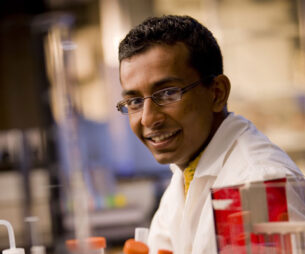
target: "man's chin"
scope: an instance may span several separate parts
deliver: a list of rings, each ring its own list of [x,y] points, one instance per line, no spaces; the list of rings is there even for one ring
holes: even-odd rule
[[[156,161],[160,164],[168,164],[175,163],[176,160],[175,160],[173,156],[169,156],[164,154],[160,155],[161,154],[153,154],[154,157]]]

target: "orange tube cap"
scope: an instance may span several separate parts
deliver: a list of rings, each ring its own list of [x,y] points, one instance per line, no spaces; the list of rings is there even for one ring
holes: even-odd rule
[[[89,248],[93,250],[97,249],[106,248],[106,239],[103,237],[90,237],[86,239],[85,243],[88,244]],[[72,240],[67,240],[66,243],[67,248],[71,251],[75,251],[79,249],[79,241],[76,239],[70,239]]]
[[[123,250],[124,254],[147,254],[149,253],[149,249],[147,245],[144,243],[137,241],[136,241],[133,239],[129,239],[126,241],[125,242]]]

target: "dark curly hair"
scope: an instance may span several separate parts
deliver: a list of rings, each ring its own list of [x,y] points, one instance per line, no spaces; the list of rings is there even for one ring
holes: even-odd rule
[[[185,44],[189,51],[190,59],[190,65],[196,70],[197,70],[202,79],[208,84],[213,80],[213,77],[223,73],[223,64],[221,51],[217,42],[212,33],[204,26],[192,17],[186,16],[166,15],[168,16],[156,17],[152,17],[147,19],[142,23],[132,29],[121,42],[119,46],[119,62],[121,63],[122,60],[144,52],[153,46],[158,45],[173,45],[178,42],[181,42]]]

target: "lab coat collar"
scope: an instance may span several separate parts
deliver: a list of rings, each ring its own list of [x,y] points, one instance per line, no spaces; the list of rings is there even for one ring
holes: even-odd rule
[[[214,136],[204,151],[200,159],[196,170],[194,176],[196,178],[209,175],[212,176],[218,176],[219,171],[222,167],[225,156],[235,140],[239,136],[247,129],[249,125],[249,121],[244,118],[240,116],[236,116],[234,113],[230,113],[222,123],[216,132]],[[182,170],[175,164],[171,164],[170,167],[173,172],[177,170]]]

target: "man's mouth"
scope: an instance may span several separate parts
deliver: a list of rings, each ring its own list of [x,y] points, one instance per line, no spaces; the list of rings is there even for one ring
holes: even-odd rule
[[[167,140],[176,135],[179,131],[180,130],[176,130],[176,131],[166,133],[162,133],[154,134],[146,136],[146,139],[148,139],[156,143],[162,142]]]

